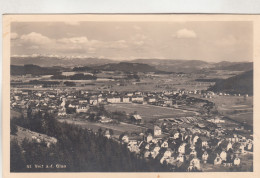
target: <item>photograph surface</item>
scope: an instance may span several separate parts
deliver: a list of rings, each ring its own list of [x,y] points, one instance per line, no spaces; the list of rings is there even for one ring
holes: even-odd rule
[[[253,155],[254,149],[253,126],[253,73],[254,51],[254,22],[250,20],[216,20],[209,15],[207,21],[182,19],[177,16],[161,16],[163,20],[153,20],[147,15],[141,20],[129,20],[123,18],[106,20],[70,17],[68,21],[65,14],[62,20],[37,20],[37,16],[32,21],[14,20],[10,23],[10,66],[10,93],[9,97],[10,119],[10,173],[41,172],[253,172]]]

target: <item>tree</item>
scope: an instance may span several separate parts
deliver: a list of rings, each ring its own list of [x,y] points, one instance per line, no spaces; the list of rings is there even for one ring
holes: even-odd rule
[[[11,140],[10,151],[10,165],[11,163],[10,171],[13,172],[18,172],[22,171],[25,167],[25,163],[20,146],[18,144],[17,140]]]
[[[10,129],[11,129],[10,133],[13,135],[16,135],[17,131],[18,131],[17,126],[14,119],[11,119],[10,123],[11,125]]]
[[[111,136],[115,133],[114,132],[112,129],[109,129],[109,132]]]

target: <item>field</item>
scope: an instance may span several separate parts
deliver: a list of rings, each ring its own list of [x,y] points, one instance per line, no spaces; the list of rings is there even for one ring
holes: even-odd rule
[[[57,140],[53,137],[51,137],[45,134],[43,134],[36,132],[30,130],[19,126],[17,126],[17,131],[16,135],[10,135],[12,141],[13,140],[17,140],[19,144],[22,144],[22,142],[24,139],[28,139],[29,142],[33,141],[33,137],[40,139],[41,141],[43,140],[47,141],[52,140],[54,140],[52,139]]]
[[[242,172],[246,172],[253,171],[253,154],[249,152],[244,154],[239,155],[239,157],[241,160],[240,168],[237,169]],[[201,167],[203,172],[224,172],[233,171],[231,170],[237,167],[226,167],[222,165],[205,164],[203,163],[202,162]]]
[[[124,111],[128,114],[130,114],[136,112],[142,117],[142,119],[146,121],[155,119],[168,118],[172,118],[186,116],[192,116],[196,115],[196,112],[189,111],[178,109],[166,107],[155,106],[151,105],[135,104],[109,104],[111,105],[106,105],[105,108],[110,111]]]
[[[244,98],[243,96],[214,96],[213,98],[209,99],[207,99],[215,103],[219,112],[225,116],[226,116],[241,123],[246,122],[248,125],[253,126],[253,97],[248,97]]]
[[[80,125],[82,128],[91,129],[96,132],[97,132],[100,127],[103,131],[107,129],[112,129],[114,133],[114,136],[119,136],[121,133],[126,132],[130,133],[134,132],[139,133],[143,132],[147,129],[144,127],[135,125],[126,123],[114,124],[107,124],[92,122],[76,120],[66,119],[59,119],[58,121],[62,122],[66,122],[70,124]]]

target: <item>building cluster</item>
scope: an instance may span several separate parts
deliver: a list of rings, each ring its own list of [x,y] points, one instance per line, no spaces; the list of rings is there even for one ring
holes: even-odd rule
[[[29,107],[35,112],[40,111],[47,111],[51,113],[57,113],[60,117],[68,114],[67,109],[74,109],[76,113],[86,113],[90,106],[94,106],[100,104],[132,103],[144,104],[148,104],[166,107],[177,107],[186,106],[186,104],[193,104],[194,107],[201,107],[205,102],[204,100],[191,97],[189,97],[181,92],[166,91],[164,92],[125,92],[121,93],[112,91],[102,92],[91,92],[73,89],[71,90],[65,89],[37,90],[15,89],[11,89],[11,108],[19,108],[26,112]]]
[[[201,170],[203,164],[211,164],[217,166],[219,165],[228,167],[235,166],[239,166],[241,161],[241,156],[246,153],[253,151],[253,138],[235,134],[227,134],[225,127],[215,127],[218,125],[225,124],[225,120],[219,117],[209,118],[206,120],[194,116],[192,117],[184,116],[186,117],[170,118],[164,119],[160,121],[160,125],[155,125],[152,133],[142,133],[134,138],[130,135],[126,134],[122,134],[119,139],[124,144],[126,144],[129,150],[146,159],[156,159],[162,164],[166,164],[170,165],[175,169],[183,169],[187,171],[192,171]],[[27,117],[29,108],[33,114],[39,111],[43,111],[56,114],[59,116],[64,116],[72,113],[87,113],[90,107],[101,104],[133,103],[154,105],[158,106],[179,108],[192,105],[195,108],[200,108],[211,102],[205,100],[188,96],[184,91],[142,92],[138,91],[134,92],[118,92],[112,91],[94,92],[72,89],[57,89],[50,89],[46,90],[42,89],[37,90],[15,89],[11,89],[11,109],[22,111],[25,117]],[[100,122],[105,124],[111,122],[112,119],[101,115]],[[130,117],[135,120],[141,122],[142,118],[139,114],[135,114]],[[105,134],[106,137],[113,138],[108,130]]]
[[[215,166],[219,165],[224,167],[239,166],[241,162],[241,157],[246,153],[253,151],[253,140],[236,134],[231,135],[228,137],[220,137],[210,136],[200,133],[195,133],[193,134],[186,129],[176,130],[173,134],[169,135],[163,134],[161,128],[155,125],[153,132],[148,134],[145,137],[143,134],[138,138],[134,139],[130,139],[131,137],[126,134],[122,134],[119,138],[122,144],[126,144],[129,150],[146,159],[154,159],[158,160],[162,164],[171,165],[173,169],[180,169],[188,171],[197,171],[201,170],[202,166],[206,164],[211,164]]]

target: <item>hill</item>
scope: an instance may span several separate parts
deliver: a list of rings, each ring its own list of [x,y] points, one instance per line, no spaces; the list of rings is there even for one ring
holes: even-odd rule
[[[94,67],[92,68],[99,70],[112,71],[116,71],[133,72],[158,72],[158,70],[153,66],[147,65],[149,64],[133,63],[125,62],[121,62],[119,63],[115,63],[102,65]]]
[[[238,94],[246,94],[253,95],[253,70],[251,70],[238,75],[234,76],[227,79],[219,80],[217,81],[215,85],[208,89],[208,90],[216,92],[225,92]]]
[[[54,68],[48,67],[50,68],[45,67],[41,67],[36,65],[28,64],[29,65],[19,66],[15,65],[11,65],[11,75],[24,75],[28,74],[37,75],[55,75],[60,74],[60,69],[55,67]]]
[[[12,120],[13,127],[18,126],[22,127],[31,131],[34,133],[38,133],[46,138],[54,138],[58,140],[48,147],[44,141],[38,142],[33,142],[27,139],[19,141],[12,139],[10,146],[10,166],[11,172],[39,172],[39,168],[32,167],[31,169],[26,168],[26,165],[32,164],[45,165],[52,165],[61,164],[66,166],[62,168],[55,168],[57,167],[40,169],[41,172],[169,172],[173,170],[169,166],[160,164],[160,162],[153,160],[146,160],[129,151],[126,145],[121,144],[113,139],[109,139],[104,136],[105,130],[100,129],[96,132],[91,131],[78,126],[66,123],[61,123],[53,116],[39,112],[39,113],[26,119],[22,118],[17,118]],[[12,138],[16,137],[12,134]]]
[[[212,64],[204,61],[198,60],[183,60],[165,59],[137,59],[129,62],[137,63],[148,64],[153,66],[158,70],[168,72],[183,72],[188,73],[196,71],[201,69],[206,68],[212,67]]]
[[[64,67],[79,67],[76,71],[87,70],[81,67],[93,67],[93,65],[96,69],[111,70],[118,70],[118,67],[122,67],[121,71],[126,71],[129,66],[134,72],[136,66],[131,65],[134,64],[142,64],[149,65],[150,69],[144,66],[139,65],[140,68],[136,69],[136,71],[140,71],[142,68],[147,71],[143,72],[151,71],[176,72],[176,73],[181,72],[187,73],[196,72],[203,70],[218,70],[241,71],[247,71],[253,69],[253,62],[232,62],[224,61],[216,63],[212,63],[204,61],[198,60],[192,60],[170,59],[139,59],[126,61],[122,62],[109,59],[99,58],[91,57],[93,58],[77,57],[59,57],[39,55],[32,56],[15,56],[11,57],[11,65],[25,65],[30,64],[37,65],[41,67],[51,67],[55,66]],[[155,69],[151,69],[152,66]]]
[[[11,65],[23,65],[30,64],[37,65],[43,67],[61,66],[66,67],[84,66],[87,65],[100,65],[108,63],[112,63],[114,62],[113,60],[97,58],[68,58],[41,56],[35,56],[37,57],[32,56],[29,56],[25,57],[11,57]]]
[[[239,63],[237,62],[235,63],[223,61],[224,62],[217,63],[213,66],[216,66],[210,69],[215,70],[221,70],[238,71],[246,71],[253,70],[253,62],[239,62]]]

